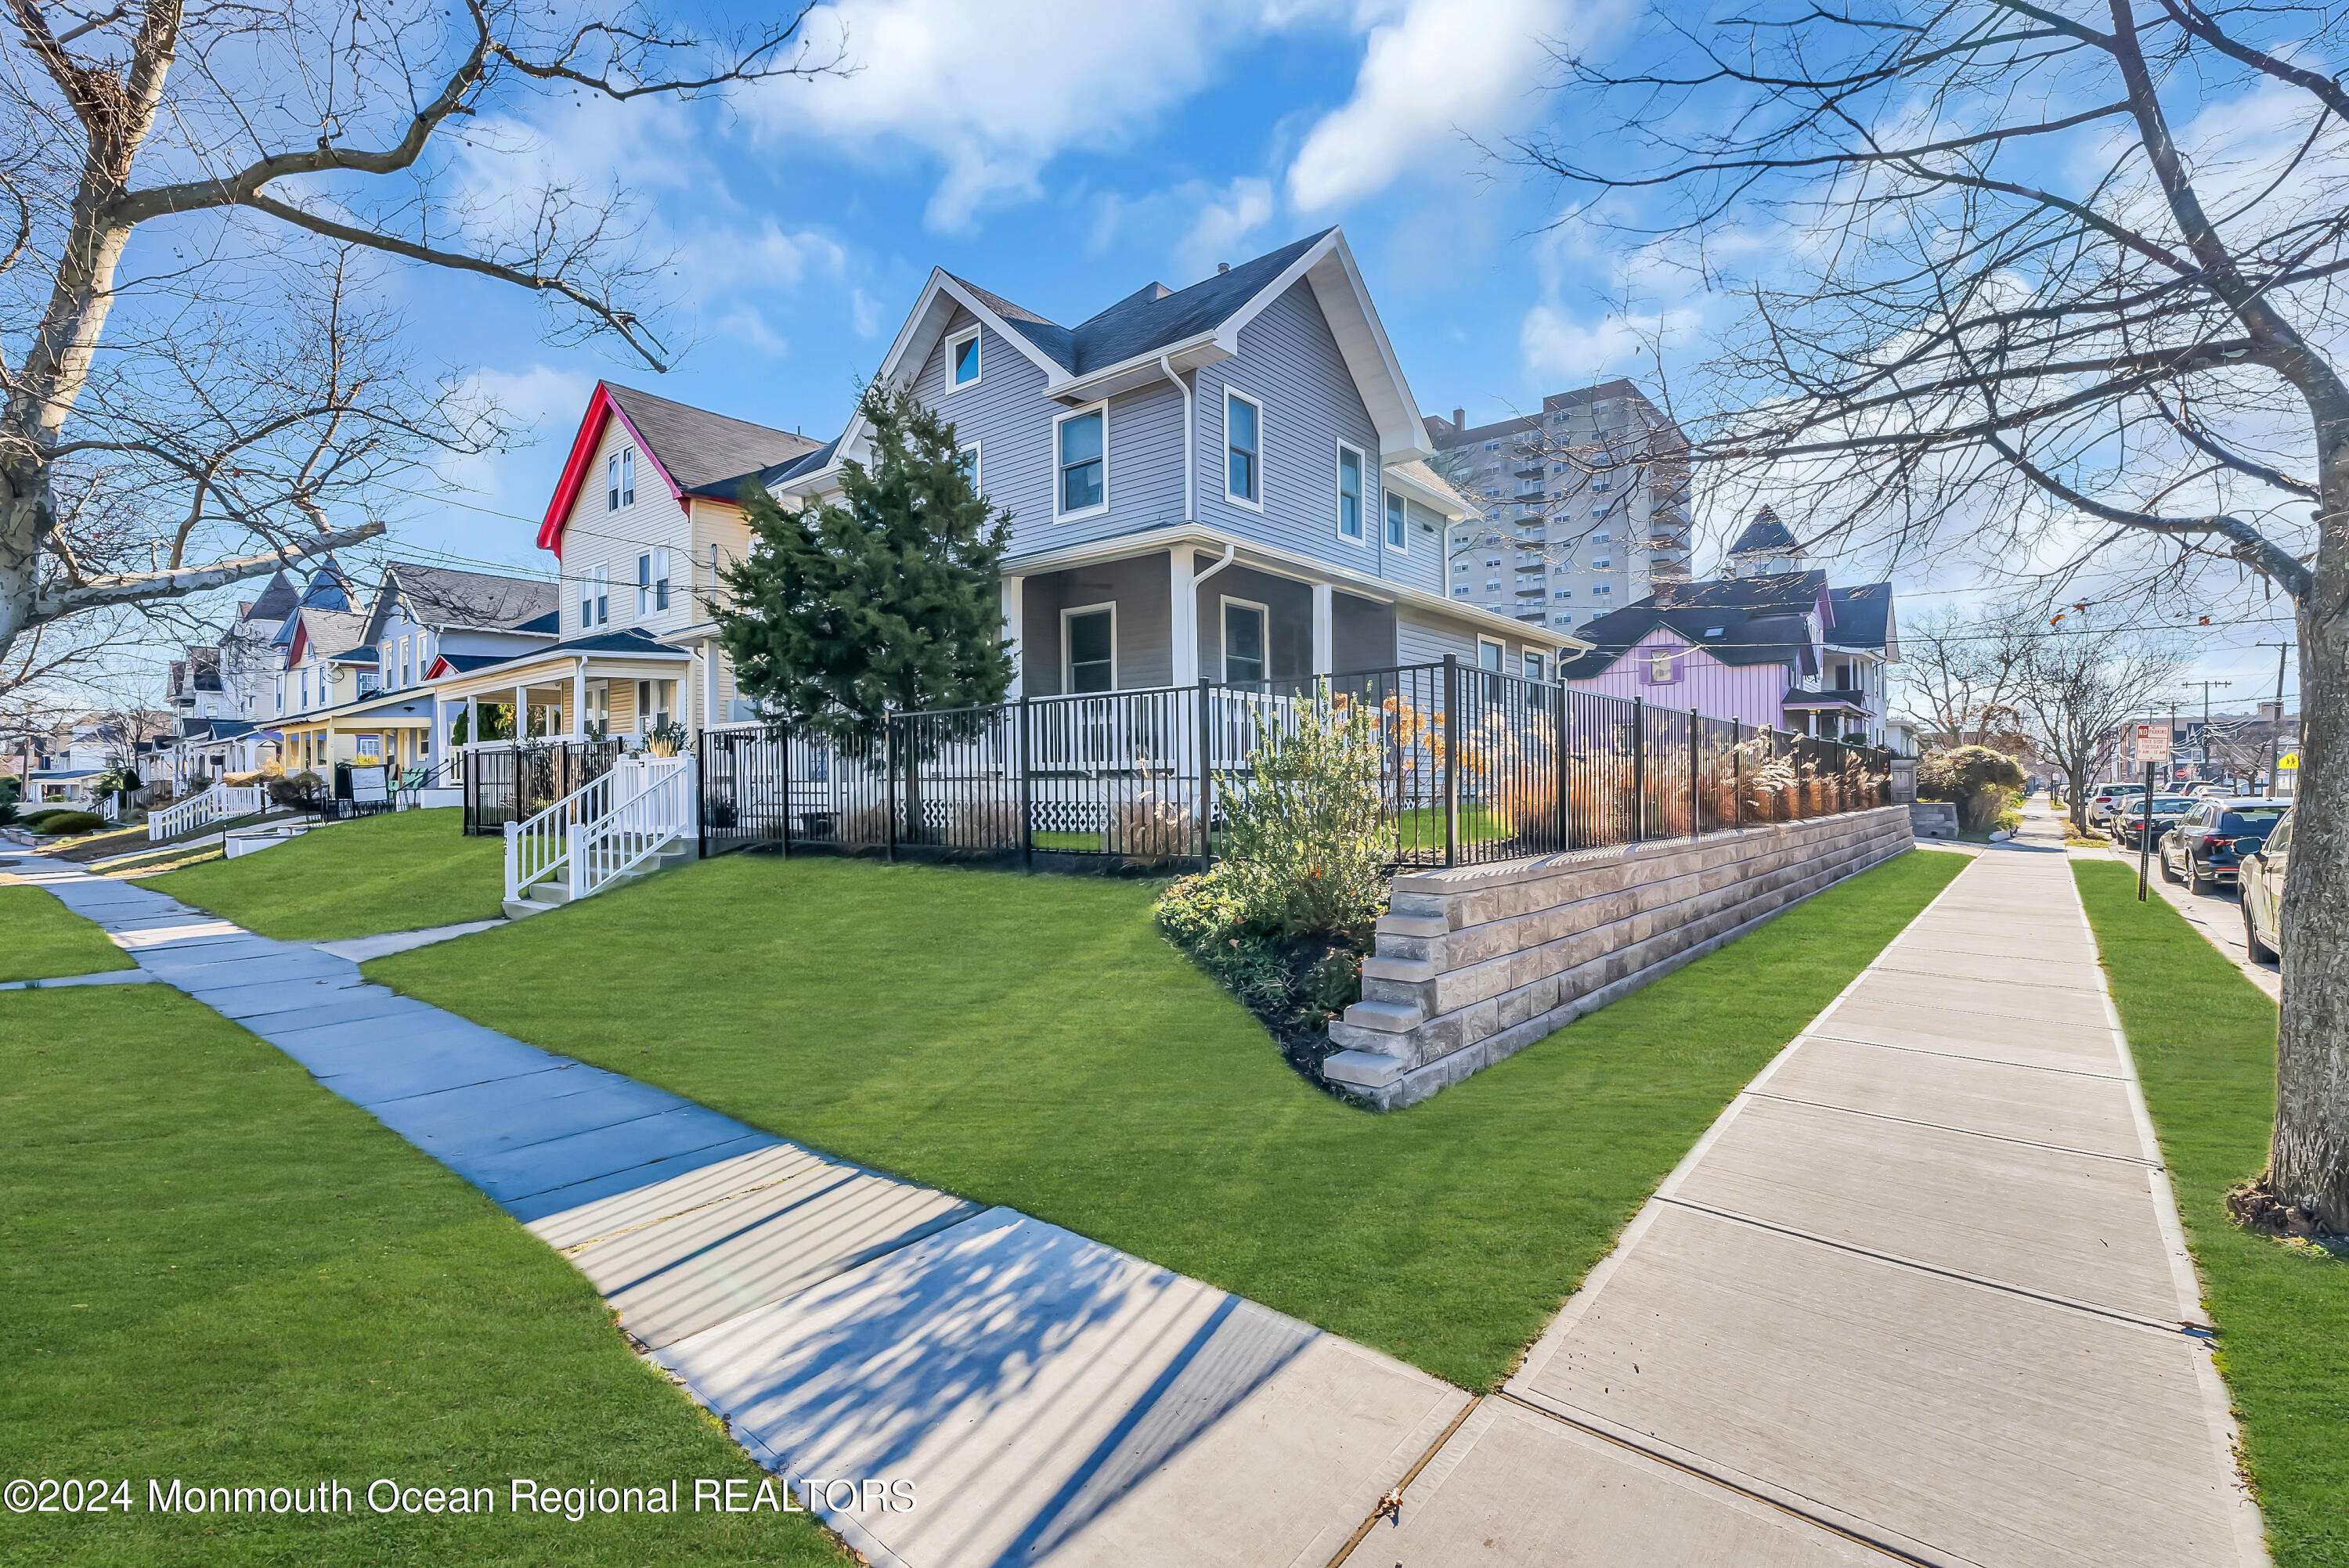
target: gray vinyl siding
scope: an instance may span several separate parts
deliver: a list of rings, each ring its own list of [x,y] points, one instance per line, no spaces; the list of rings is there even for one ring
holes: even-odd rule
[[[1056,418],[1069,407],[1047,395],[1045,371],[990,328],[981,326],[981,372],[977,387],[947,390],[946,345],[977,319],[958,309],[952,324],[931,352],[913,384],[917,397],[952,422],[958,443],[979,442],[981,489],[995,506],[1012,512],[1010,554],[1015,557],[1183,522],[1182,400],[1172,383],[1143,387],[1109,400],[1108,510],[1074,521],[1060,522],[1054,517]]]
[[[1299,280],[1240,331],[1238,355],[1197,373],[1201,522],[1347,569],[1441,592],[1440,541],[1413,532],[1410,549],[1402,555],[1384,548],[1381,456],[1377,432],[1309,285]],[[1225,500],[1225,394],[1228,387],[1261,402],[1262,512]],[[1340,540],[1336,530],[1338,444],[1342,440],[1365,453],[1364,539],[1359,542]]]
[[[1396,634],[1399,664],[1412,665],[1439,662],[1448,654],[1456,655],[1465,663],[1475,663],[1476,634],[1461,623],[1438,620],[1415,607],[1398,607]]]
[[[1264,605],[1267,611],[1268,679],[1294,681],[1309,674],[1311,653],[1311,590],[1307,584],[1236,565],[1225,568],[1197,586],[1198,645],[1201,672],[1212,678],[1225,678],[1222,614],[1226,597]],[[1197,556],[1196,570],[1213,565],[1213,557]]]
[[[1025,578],[1022,599],[1024,688],[1030,696],[1054,696],[1061,691],[1061,614],[1065,608],[1111,603],[1116,603],[1116,681],[1120,690],[1164,686],[1171,682],[1171,586],[1169,556],[1163,551],[1074,570],[1041,573]]]

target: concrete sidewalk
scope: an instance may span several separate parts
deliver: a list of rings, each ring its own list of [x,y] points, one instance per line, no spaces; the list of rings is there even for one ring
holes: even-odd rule
[[[2042,836],[1984,852],[1737,1099],[1665,1183],[1534,1348],[1502,1396],[1482,1406],[1406,1491],[1400,1525],[1377,1530],[1350,1561],[1432,1568],[1467,1562],[1533,1564],[1851,1563],[1884,1559],[2007,1568],[2235,1568],[2265,1561],[2257,1516],[2232,1470],[2232,1428],[2165,1176],[2064,853]]]
[[[1326,1564],[1468,1408],[1469,1396],[1419,1371],[1251,1303],[1007,1209],[988,1209],[820,1154],[626,1078],[540,1050],[362,979],[352,959],[309,945],[270,941],[148,889],[28,858],[0,877],[41,886],[102,927],[151,975],[241,1024],[479,1188],[570,1259],[603,1293],[633,1339],[714,1411],[760,1462],[786,1478],[911,1482],[913,1510],[840,1488],[809,1490],[808,1503],[875,1564]]]

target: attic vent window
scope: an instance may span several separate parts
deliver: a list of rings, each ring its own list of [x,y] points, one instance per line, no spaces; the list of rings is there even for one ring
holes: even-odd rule
[[[1702,635],[1708,638],[1716,638],[1723,635],[1725,629],[1720,626],[1713,626],[1706,629]]]
[[[976,385],[980,381],[981,365],[980,333],[975,325],[953,335],[947,341],[947,357],[951,387],[957,388]]]

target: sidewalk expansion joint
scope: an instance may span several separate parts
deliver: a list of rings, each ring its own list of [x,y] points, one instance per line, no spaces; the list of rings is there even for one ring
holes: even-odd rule
[[[1866,1109],[1763,1090],[1747,1089],[1744,1095],[1836,1111],[1840,1113],[1910,1125],[2094,1159],[2111,1161],[2157,1171],[2165,1169],[2161,1162],[2135,1155],[2120,1154],[1984,1131],[1979,1130]]]
[[[2103,995],[2099,986],[2030,980],[2002,975],[1996,978],[1995,984],[2027,987],[2034,989],[2067,991],[2086,995]],[[1951,975],[1944,971],[1928,968],[1908,968],[1893,964],[1885,964],[1878,967],[1878,974],[1891,973],[1913,975],[1925,978],[1940,980],[1974,978],[1980,977]]]
[[[1893,1044],[1823,1032],[1806,1033],[1805,1039],[1827,1039],[1875,1048],[2038,1071],[2126,1083],[2129,1080],[2122,1074],[2095,1072],[2082,1068],[2071,1068],[2019,1061],[2009,1058],[1980,1057],[1961,1052]],[[2092,1026],[2101,1031],[2103,1026]]]
[[[1633,1439],[1609,1424],[1578,1418],[1552,1405],[1527,1398],[1504,1387],[1493,1397],[1699,1480],[1762,1505],[1795,1520],[1913,1568],[1948,1568],[1944,1563],[1899,1547],[1796,1505],[1772,1492],[1744,1485],[1721,1472]]]
[[[2177,1320],[2159,1320],[2116,1308],[1839,1240],[1805,1230],[1700,1202],[1659,1193],[1654,1201],[1856,1256],[1977,1287],[2024,1298],[2159,1333],[2195,1336],[2199,1326]]]
[[[1392,1517],[1400,1523],[1400,1510],[1407,1501],[1408,1489],[1428,1465],[1438,1455],[1481,1405],[1485,1397],[1472,1397],[1372,1510],[1344,1543],[1327,1561],[1326,1568],[1340,1568],[1382,1519]]]

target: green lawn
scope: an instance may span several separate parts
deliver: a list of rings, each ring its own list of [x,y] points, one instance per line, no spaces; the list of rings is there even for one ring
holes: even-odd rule
[[[1383,1118],[1345,1106],[1297,1078],[1251,1016],[1156,934],[1150,883],[850,861],[737,856],[679,871],[525,923],[376,962],[368,975],[524,1038],[656,1083],[785,1135],[983,1202],[1009,1204],[1377,1346],[1471,1388],[1495,1385],[1638,1207],[1724,1104],[1967,861],[1956,855],[1918,852],[1878,869],[1417,1108]]]
[[[461,835],[458,808],[398,812],[316,829],[289,843],[236,859],[208,862],[149,879],[146,885],[271,937],[304,941],[330,940],[492,918],[502,913],[502,840]]]
[[[99,926],[70,912],[47,892],[35,886],[0,885],[0,982],[74,975],[132,967],[132,961],[109,941]]]
[[[0,1516],[0,1558],[13,1563],[375,1564],[846,1563],[805,1516],[517,1517],[506,1511],[508,1480],[647,1482],[760,1474],[711,1418],[629,1352],[596,1294],[567,1264],[465,1184],[248,1034],[172,992],[148,988],[36,993],[0,1002],[0,1288],[7,1303],[9,1373],[0,1379],[0,1477],[129,1478],[136,1504],[131,1514]],[[336,1518],[162,1517],[146,1511],[148,1478],[208,1485],[347,1483],[361,1500],[354,1514]],[[425,1485],[494,1485],[501,1511],[485,1518],[376,1516],[363,1502],[377,1477]]]
[[[2134,868],[2105,861],[2075,860],[2071,868],[2084,897],[2152,1114],[2218,1338],[2218,1358],[2229,1386],[2278,1568],[2349,1563],[2349,1261],[2251,1234],[2232,1223],[2223,1202],[2228,1191],[2263,1171],[2273,1119],[2276,1006],[2164,901],[2136,902]]]

